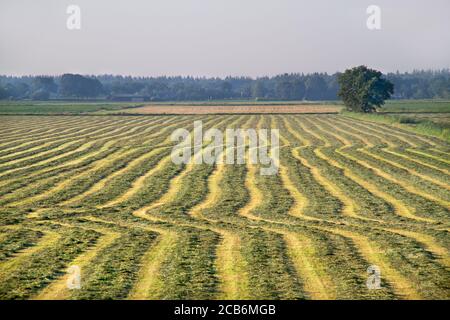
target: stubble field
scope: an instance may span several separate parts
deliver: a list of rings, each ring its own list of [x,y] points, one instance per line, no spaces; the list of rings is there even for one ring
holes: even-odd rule
[[[0,116],[0,299],[450,299],[450,156],[450,146],[442,140],[420,135],[384,124],[366,122],[337,115],[204,115],[131,116]],[[175,165],[170,157],[173,145],[169,135],[178,128],[192,129],[194,120],[202,120],[205,128],[277,128],[280,132],[280,167],[277,175],[263,176],[259,174],[259,165]],[[381,272],[381,289],[367,289],[367,267],[377,265]],[[66,284],[69,266],[78,266],[81,271],[81,288],[69,290]]]
[[[151,105],[117,111],[110,111],[114,113],[149,114],[159,115],[170,114],[178,114],[182,115],[191,114],[273,114],[281,113],[286,114],[293,114],[332,113],[337,113],[342,109],[342,105],[322,104],[309,104],[301,103],[299,104],[266,105],[262,104],[234,105],[229,104],[219,105],[197,105],[193,106],[189,105]]]

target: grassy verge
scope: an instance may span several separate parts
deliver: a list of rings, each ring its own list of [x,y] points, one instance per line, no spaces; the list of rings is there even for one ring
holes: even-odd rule
[[[381,112],[391,113],[399,113],[403,112],[412,113],[450,113],[450,101],[442,100],[390,100],[381,108]]]
[[[419,119],[414,117],[395,115],[379,114],[367,114],[344,111],[340,115],[354,119],[366,121],[382,123],[387,124],[416,133],[439,138],[445,141],[450,142],[450,126],[446,124],[440,124],[427,120],[423,119]]]

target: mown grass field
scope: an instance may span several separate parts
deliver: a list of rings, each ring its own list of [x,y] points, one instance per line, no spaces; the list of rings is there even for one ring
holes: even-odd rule
[[[363,121],[339,115],[256,115],[97,116],[3,116],[0,122],[0,299],[450,299],[450,144],[438,138],[416,134],[387,124]],[[169,136],[177,127],[192,129],[194,120],[202,120],[205,128],[278,128],[280,132],[280,169],[277,175],[261,176],[258,165],[176,165],[169,159],[173,145]],[[81,289],[68,290],[66,268],[75,265],[81,267]],[[381,289],[369,290],[365,284],[368,278],[367,267],[377,265],[381,271]]]
[[[450,101],[446,100],[388,100],[385,105],[381,108],[380,112],[393,113],[450,113]]]
[[[16,114],[27,115],[50,114],[48,115],[63,114],[70,115],[79,114],[83,114],[95,112],[103,112],[116,110],[120,110],[141,105],[143,103],[121,102],[83,102],[45,101],[0,101],[0,115],[12,115]]]

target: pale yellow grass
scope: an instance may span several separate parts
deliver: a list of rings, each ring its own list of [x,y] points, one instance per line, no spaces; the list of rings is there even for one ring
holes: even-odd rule
[[[301,157],[299,153],[299,148],[293,150],[293,155],[304,165],[308,168],[316,181],[321,185],[335,197],[340,200],[343,205],[343,209],[341,211],[342,214],[349,217],[358,218],[364,218],[356,213],[356,205],[354,201],[337,187],[328,179],[324,176],[322,174],[318,168],[310,164],[306,159]],[[315,150],[316,156],[318,149]]]
[[[50,247],[55,246],[61,237],[61,235],[55,232],[51,232],[45,231],[44,236],[40,238],[37,244],[31,247],[29,247],[17,253],[11,258],[0,263],[0,281],[10,274],[16,268],[26,261],[34,254],[45,249]]]
[[[130,198],[143,188],[145,184],[145,180],[152,176],[157,172],[161,171],[165,166],[169,164],[171,160],[170,156],[164,158],[154,167],[148,171],[148,172],[141,176],[132,183],[132,185],[125,193],[101,206],[99,208],[110,207],[122,203]]]
[[[282,181],[283,185],[288,191],[294,201],[294,203],[289,213],[294,216],[306,219],[314,219],[304,214],[304,210],[308,204],[308,200],[306,196],[301,193],[295,186],[291,180],[288,174],[288,170],[285,166],[280,164],[280,177]]]
[[[376,136],[381,140],[386,142],[389,146],[393,147],[398,145],[392,142],[391,142],[386,138],[389,136],[401,141],[407,145],[408,145],[414,148],[418,148],[421,146],[408,139],[407,139],[401,136],[401,135],[390,133],[387,129],[383,129],[383,131],[380,131],[375,128],[374,129],[373,123],[368,124],[367,122],[361,121],[357,121],[358,126],[358,130],[360,131],[359,126],[363,128],[369,130],[367,131],[361,131],[366,134],[370,134]],[[347,123],[351,126],[353,122],[353,126],[356,130],[357,127],[354,122],[354,121],[355,120],[351,121],[340,119]]]
[[[24,205],[32,203],[36,201],[42,200],[50,196],[54,193],[58,192],[70,186],[74,181],[71,179],[66,179],[52,188],[40,194],[24,199],[14,202],[9,205],[14,206]],[[83,172],[81,176],[89,176],[90,172],[107,166],[114,162],[120,156],[125,156],[128,154],[133,152],[135,150],[121,150],[118,154],[116,153],[96,162],[90,169]],[[116,156],[113,158],[110,156]]]
[[[450,268],[450,258],[448,249],[438,244],[432,236],[425,234],[406,230],[392,229],[386,228],[384,230],[402,235],[413,239],[422,244],[425,248],[425,249],[433,254],[444,267]]]
[[[342,151],[342,149],[338,149],[337,152],[351,160],[352,160],[367,168],[372,170],[375,174],[400,186],[410,193],[415,194],[427,199],[435,202],[447,208],[450,207],[450,202],[441,199],[435,196],[425,192],[415,187],[404,181],[395,178],[379,168],[372,165],[363,160],[359,159],[348,154]],[[357,149],[360,150],[362,149]]]
[[[124,111],[122,110],[119,112],[126,112],[136,114],[258,114],[265,113],[269,114],[286,113],[338,113],[342,108],[342,106],[336,105],[321,105],[317,104],[305,105],[300,104],[298,105],[282,105],[278,106],[274,105],[255,105],[235,106],[231,105],[215,106],[177,106],[153,105],[130,109]]]
[[[102,230],[100,231],[105,234],[99,238],[96,245],[80,255],[69,264],[69,266],[76,266],[80,267],[81,273],[81,279],[83,279],[83,270],[92,263],[93,259],[97,256],[100,251],[106,248],[114,242],[120,235],[120,234]],[[38,300],[62,300],[70,298],[70,290],[67,285],[68,280],[70,275],[66,274],[59,278],[54,281],[37,295],[31,299]]]
[[[410,174],[418,177],[422,179],[430,182],[437,185],[442,188],[449,190],[450,190],[450,185],[441,181],[420,173],[415,170],[409,168],[402,165],[398,163],[384,158],[375,154],[366,148],[362,148],[364,149],[359,149],[360,151],[365,153],[374,158],[382,162],[385,162],[393,166],[406,171]]]
[[[332,165],[343,170],[345,176],[352,180],[367,190],[374,195],[384,200],[393,206],[395,213],[400,216],[410,219],[431,223],[434,223],[434,220],[418,216],[414,214],[414,209],[409,209],[404,203],[392,196],[378,188],[377,186],[366,179],[357,175],[357,173],[350,170],[346,167],[343,166],[335,160],[328,157],[319,151],[318,155]],[[339,148],[335,151],[339,152]]]
[[[73,198],[68,200],[61,203],[61,205],[69,205],[77,202],[82,200],[82,199],[99,191],[106,187],[109,182],[116,177],[120,176],[128,171],[132,170],[138,166],[143,162],[156,155],[163,151],[163,148],[157,148],[149,152],[144,154],[132,160],[123,168],[118,170],[97,182],[90,188],[84,192]]]
[[[159,299],[159,294],[164,286],[163,280],[159,274],[160,271],[163,264],[170,256],[169,252],[174,248],[179,238],[177,234],[173,232],[162,231],[158,228],[159,236],[156,244],[147,251],[142,260],[142,266],[138,274],[138,278],[127,299],[136,300]]]
[[[241,241],[239,236],[232,232],[217,228],[212,228],[211,230],[221,235],[221,240],[216,252],[217,257],[216,260],[217,269],[220,281],[220,292],[219,299],[245,299],[248,295],[248,277],[245,270],[245,262],[242,258],[240,251],[240,247]],[[203,219],[214,222],[214,221],[202,215],[203,210],[214,207],[215,203],[219,200],[221,191],[219,186],[225,171],[225,164],[222,163],[217,165],[216,169],[208,180],[208,188],[209,192],[206,199],[192,209],[189,213],[192,217],[199,219]],[[219,157],[223,160],[223,154]]]
[[[419,164],[426,167],[439,171],[445,174],[446,175],[450,176],[450,171],[443,168],[440,168],[436,166],[430,164],[419,160],[408,156],[404,154],[385,148],[384,150],[387,152],[397,156]],[[450,177],[446,177],[449,179],[450,179]]]
[[[218,299],[224,300],[243,299],[249,299],[249,290],[247,268],[246,263],[241,254],[241,239],[237,234],[217,229],[212,230],[218,232],[221,236],[222,240],[216,251],[217,257],[216,263],[220,282],[220,292]]]
[[[285,232],[284,235],[284,239],[287,244],[289,254],[298,274],[304,283],[304,289],[310,299],[317,300],[332,300],[336,298],[336,289],[331,278],[326,272],[326,268],[323,264],[315,249],[313,241],[306,237],[300,234],[289,233]]]
[[[77,143],[82,140],[74,140],[76,141],[71,141],[63,144],[55,148],[50,149],[43,152],[38,153],[25,157],[13,160],[10,161],[1,165],[0,166],[1,171],[3,166],[4,167],[22,162],[28,160],[38,157],[46,155],[56,151],[62,150],[72,145]],[[50,160],[48,159],[40,161],[35,163],[44,164],[46,163]],[[5,173],[13,172],[15,170],[11,169],[2,171],[3,175]],[[58,156],[53,158],[62,157],[61,156],[61,155],[58,155]],[[69,154],[75,152],[71,150]],[[23,167],[18,168],[22,170]],[[48,143],[49,145],[52,143]]]
[[[340,229],[336,229],[320,228],[320,229],[351,239],[356,246],[359,252],[370,264],[378,266],[382,271],[382,278],[385,279],[392,286],[395,293],[402,298],[416,300],[421,299],[420,295],[412,285],[411,281],[403,276],[386,261],[385,251],[379,247],[372,241],[366,237],[356,233]]]
[[[434,159],[447,164],[450,164],[450,161],[447,156],[447,158],[443,158],[432,155],[419,150],[412,149],[408,149],[408,151],[424,156],[430,158]]]

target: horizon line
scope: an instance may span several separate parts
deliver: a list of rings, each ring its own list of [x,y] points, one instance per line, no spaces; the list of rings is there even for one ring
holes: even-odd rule
[[[255,76],[243,75],[209,76],[211,75],[185,75],[181,74],[173,75],[141,75],[105,73],[99,73],[95,74],[89,73],[67,72],[56,74],[44,74],[40,73],[30,74],[0,74],[0,77],[20,78],[31,77],[37,77],[41,76],[46,77],[60,77],[65,74],[76,74],[88,77],[100,77],[104,76],[119,77],[144,78],[183,78],[206,79],[219,79],[224,80],[228,78],[245,78],[255,80],[265,78],[271,78],[286,75],[312,75],[316,74],[332,76],[333,75],[344,72],[345,71],[336,71],[332,73],[319,71],[313,72],[286,72],[274,74],[262,75]],[[450,67],[443,67],[436,69],[431,68],[427,69],[413,69],[406,71],[402,71],[398,70],[394,71],[388,71],[378,70],[385,74],[410,74],[422,72],[450,72]],[[377,70],[377,69],[368,66],[369,68]]]

